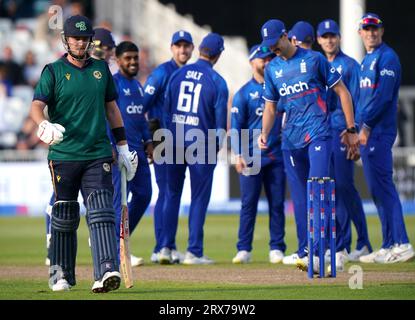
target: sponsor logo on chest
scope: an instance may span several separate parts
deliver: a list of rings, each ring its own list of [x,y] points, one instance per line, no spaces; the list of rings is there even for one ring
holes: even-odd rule
[[[298,81],[298,82],[292,85],[288,85],[285,83],[283,83],[281,89],[280,87],[279,92],[280,96],[284,96],[296,93],[299,93],[309,89],[309,87],[307,83],[302,81]]]
[[[142,114],[143,110],[143,105],[136,105],[133,103],[131,103],[131,104],[127,106],[126,110],[128,114]]]

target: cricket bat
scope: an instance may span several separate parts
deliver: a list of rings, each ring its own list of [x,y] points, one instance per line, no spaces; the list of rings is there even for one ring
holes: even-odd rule
[[[122,166],[121,171],[121,206],[122,212],[121,212],[120,235],[120,258],[121,270],[125,285],[126,288],[130,288],[133,287],[133,279],[132,272],[131,259],[129,247],[129,216],[127,202],[127,191],[126,168]]]

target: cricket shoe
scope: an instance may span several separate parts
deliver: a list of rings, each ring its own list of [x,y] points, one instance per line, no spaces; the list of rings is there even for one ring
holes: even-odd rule
[[[251,253],[245,250],[240,250],[242,251],[238,251],[236,255],[232,260],[232,263],[235,264],[243,264],[251,262]]]
[[[280,250],[274,249],[276,250],[271,250],[269,253],[269,262],[273,264],[277,264],[283,261],[284,257],[284,253]]]
[[[150,261],[153,263],[159,263],[159,253],[153,252],[150,258]]]
[[[185,265],[198,265],[203,264],[205,265],[214,263],[214,261],[205,256],[200,257],[196,257],[195,255],[190,252],[186,252],[185,257],[183,263]]]
[[[140,266],[144,264],[144,259],[141,257],[137,257],[131,254],[130,257],[131,262],[131,266],[134,267]]]
[[[389,249],[381,248],[380,250],[374,251],[371,253],[367,255],[364,255],[359,257],[359,261],[363,263],[375,263],[375,260],[378,256],[380,260],[380,258],[386,256],[386,254],[391,250]]]
[[[61,279],[57,281],[57,283],[52,285],[52,291],[58,292],[61,291],[69,291],[71,287],[67,281],[66,279]]]
[[[345,268],[345,263],[349,262],[348,261],[348,257],[347,250],[345,249],[342,251],[336,252],[335,257],[336,257],[335,261],[336,267],[336,271],[339,272],[344,272]],[[327,262],[329,264],[327,268],[328,274],[331,275],[331,262],[330,260],[326,260],[326,264]]]
[[[293,253],[293,254],[286,256],[282,259],[283,264],[286,265],[296,265],[297,261],[299,258],[298,254],[297,253]]]
[[[185,256],[184,254],[176,250],[171,250],[171,255],[172,263],[174,264],[178,264],[183,263]]]
[[[415,256],[415,253],[413,248],[411,244],[407,242],[407,244],[396,245],[384,256],[374,258],[376,263],[388,264],[400,262],[404,262],[409,260]]]
[[[94,293],[105,293],[113,290],[117,290],[120,286],[121,280],[121,274],[117,271],[111,271],[113,272],[107,271],[104,275],[101,280],[95,281],[93,285],[92,290]]]
[[[369,250],[367,246],[363,246],[360,250],[355,250],[350,253],[349,254],[349,261],[355,262],[359,262],[359,258],[362,256],[364,256],[370,254]]]
[[[158,260],[160,264],[171,264],[172,262],[171,250],[169,248],[165,247],[161,249],[158,255]]]

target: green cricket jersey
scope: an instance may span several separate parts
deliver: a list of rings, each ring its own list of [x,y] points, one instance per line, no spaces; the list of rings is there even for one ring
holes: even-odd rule
[[[105,103],[117,99],[117,94],[113,79],[106,62],[92,58],[88,59],[84,67],[78,68],[68,61],[65,54],[62,58],[46,66],[36,87],[33,100],[39,100],[45,102],[48,106],[48,112],[51,123],[58,123],[66,129],[62,143],[49,147],[48,160],[64,160],[77,161],[98,159],[112,156],[112,151],[106,127]]]

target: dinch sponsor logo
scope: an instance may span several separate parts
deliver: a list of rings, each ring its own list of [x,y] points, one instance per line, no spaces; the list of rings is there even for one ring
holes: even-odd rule
[[[367,77],[363,78],[361,78],[360,81],[360,88],[362,88],[371,87],[372,85],[372,84],[371,80]]]
[[[142,114],[143,109],[143,105],[136,105],[132,104],[127,106],[126,110],[128,114]]]
[[[286,86],[288,85],[286,83],[282,84],[282,88],[279,89],[279,92],[280,96],[284,96],[289,95],[295,93],[303,92],[304,90],[308,90],[309,88],[308,84],[304,82],[300,81],[298,83],[291,85]]]
[[[261,106],[259,109],[258,107],[255,111],[256,115],[261,117],[263,114],[263,109]]]
[[[388,76],[395,77],[395,74],[393,70],[389,70],[385,68],[384,69],[380,71],[380,75],[382,76],[386,76],[384,75]]]

